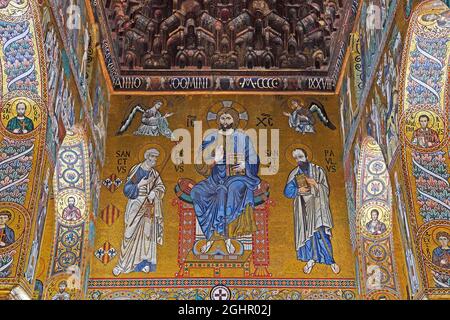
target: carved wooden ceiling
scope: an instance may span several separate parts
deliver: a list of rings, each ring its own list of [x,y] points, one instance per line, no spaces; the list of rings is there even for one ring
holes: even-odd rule
[[[98,0],[94,11],[101,27],[102,45],[105,61],[115,89],[142,91],[204,90],[235,91],[243,90],[304,91],[334,91],[339,76],[359,0],[287,0],[281,1],[263,0]]]

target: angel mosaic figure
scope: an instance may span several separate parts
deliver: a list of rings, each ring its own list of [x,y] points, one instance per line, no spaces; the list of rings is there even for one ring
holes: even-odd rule
[[[163,101],[157,100],[152,107],[146,110],[140,105],[135,106],[127,117],[122,124],[118,132],[118,135],[125,133],[131,125],[134,118],[138,112],[142,113],[141,125],[139,127],[134,133],[134,135],[141,136],[164,136],[168,138],[172,138],[172,132],[169,126],[167,119],[175,114],[173,113],[168,113],[164,115],[161,114],[160,110],[163,105]]]
[[[325,109],[321,103],[315,101],[311,103],[309,107],[306,107],[304,104],[297,100],[293,100],[290,106],[292,110],[291,114],[287,112],[282,113],[289,118],[289,126],[294,129],[298,132],[303,134],[310,133],[315,133],[315,120],[314,115],[316,112],[321,121],[324,125],[332,130],[336,129],[335,125],[330,121],[326,113]]]

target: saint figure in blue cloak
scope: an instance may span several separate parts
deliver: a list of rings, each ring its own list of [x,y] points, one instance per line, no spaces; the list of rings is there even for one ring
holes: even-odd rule
[[[299,165],[290,173],[284,192],[285,196],[294,200],[295,241],[298,260],[307,262],[303,270],[305,274],[309,274],[316,263],[330,265],[334,273],[339,273],[340,269],[333,257],[333,250],[331,240],[331,231],[333,227],[333,223],[329,201],[329,187],[326,175],[325,170],[319,166],[309,162],[306,151],[302,149],[297,149],[293,151],[293,156]]]

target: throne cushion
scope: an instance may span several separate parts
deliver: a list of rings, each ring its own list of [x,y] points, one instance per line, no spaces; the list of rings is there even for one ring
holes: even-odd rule
[[[184,178],[179,179],[175,188],[175,192],[178,198],[182,201],[191,204],[193,203],[192,199],[190,195],[193,188],[196,184],[196,182],[190,179]],[[270,195],[270,188],[269,184],[265,181],[261,181],[261,183],[258,188],[254,193],[255,202],[255,206],[263,205],[268,199]]]

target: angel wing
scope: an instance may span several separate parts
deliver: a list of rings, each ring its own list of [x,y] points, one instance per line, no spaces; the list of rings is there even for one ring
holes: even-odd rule
[[[117,135],[121,135],[125,132],[126,132],[129,127],[131,124],[137,112],[139,112],[144,113],[145,111],[140,105],[136,105],[132,110],[130,113],[122,123],[120,128],[118,132],[117,131]]]
[[[312,101],[310,105],[309,109],[313,114],[316,113],[323,124],[327,127],[332,130],[336,130],[336,126],[330,121],[328,117],[324,107],[320,102],[316,101]]]

